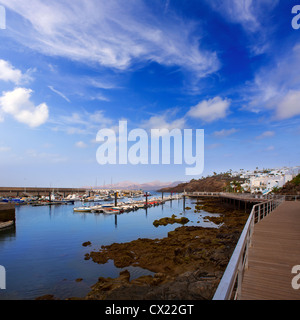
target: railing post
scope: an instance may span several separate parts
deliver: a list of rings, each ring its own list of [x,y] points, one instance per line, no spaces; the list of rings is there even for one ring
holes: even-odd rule
[[[237,286],[236,299],[239,300],[241,296],[242,285],[243,273],[242,258],[239,263],[238,272]]]
[[[250,224],[249,237],[249,247],[252,247],[252,237],[254,229],[254,224],[253,219]],[[247,262],[248,264],[248,259]]]

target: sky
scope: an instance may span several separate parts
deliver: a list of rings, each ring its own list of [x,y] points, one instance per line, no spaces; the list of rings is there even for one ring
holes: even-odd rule
[[[5,9],[6,27],[0,31],[0,186],[76,187],[109,184],[128,180],[140,183],[155,181],[187,181],[218,172],[242,169],[269,168],[299,165],[300,153],[300,30],[292,28],[292,8],[300,2],[291,0],[129,0],[125,2],[120,0],[50,0],[0,0],[0,6]],[[204,129],[204,172],[194,176],[186,175],[187,164],[99,164],[96,157],[100,144],[96,137],[100,129],[118,130],[119,121],[127,121],[128,131],[138,128],[150,133],[150,129],[181,129]]]

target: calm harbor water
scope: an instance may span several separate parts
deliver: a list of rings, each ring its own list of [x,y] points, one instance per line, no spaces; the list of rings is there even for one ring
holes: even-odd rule
[[[121,270],[115,267],[112,260],[104,265],[99,265],[90,260],[84,260],[84,255],[93,250],[99,250],[102,245],[107,245],[117,242],[128,242],[140,238],[149,238],[153,239],[166,237],[168,232],[180,226],[179,224],[155,227],[153,225],[153,221],[164,217],[171,217],[172,214],[185,216],[191,221],[186,225],[193,225],[209,227],[216,227],[213,223],[203,221],[204,216],[212,215],[205,212],[194,214],[194,201],[188,199],[185,204],[193,209],[183,212],[183,200],[168,201],[163,205],[117,215],[109,215],[89,213],[79,213],[73,212],[74,206],[81,206],[80,202],[73,205],[44,206],[42,207],[22,206],[16,208],[16,224],[15,228],[0,231],[0,264],[6,268],[6,290],[0,290],[0,300],[16,299],[20,300],[31,299],[47,294],[51,294],[58,298],[63,299],[71,297],[83,297],[90,291],[90,287],[97,282],[98,277],[118,277]],[[130,272],[132,279],[145,275],[152,274],[150,271],[132,267],[126,267]],[[83,247],[81,243],[89,241],[93,244],[89,247]],[[79,278],[83,278],[82,282],[75,282]]]

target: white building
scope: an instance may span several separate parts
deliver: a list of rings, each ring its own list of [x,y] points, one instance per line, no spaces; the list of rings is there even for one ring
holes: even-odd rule
[[[267,172],[265,169],[263,172],[257,170],[254,172],[249,171],[241,173],[241,178],[247,179],[245,183],[241,186],[246,190],[252,193],[256,193],[260,192],[264,194],[271,192],[275,188],[282,188],[287,182],[292,180],[294,175],[290,168],[273,169]]]

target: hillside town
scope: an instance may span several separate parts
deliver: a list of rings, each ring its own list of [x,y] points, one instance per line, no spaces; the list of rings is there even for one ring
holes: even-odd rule
[[[234,178],[238,177],[244,180],[243,184],[234,180],[230,183],[232,189],[237,189],[236,192],[246,192],[267,194],[271,192],[275,191],[283,187],[286,183],[290,181],[300,173],[300,166],[294,167],[288,167],[268,169],[263,169],[261,170],[257,168],[254,171],[241,169],[238,171],[230,172],[231,177]]]

